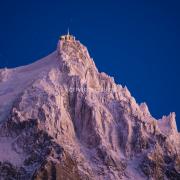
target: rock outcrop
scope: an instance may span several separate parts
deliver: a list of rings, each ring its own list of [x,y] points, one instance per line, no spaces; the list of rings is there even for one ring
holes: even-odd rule
[[[56,51],[44,58],[30,65],[13,69],[0,70],[0,179],[34,179],[38,180],[51,179],[64,180],[105,179],[109,180],[122,179],[153,179],[157,180],[162,179],[180,179],[180,135],[177,130],[175,118],[175,113],[171,113],[168,117],[164,116],[160,121],[152,117],[145,103],[138,105],[126,87],[115,84],[114,79],[103,73],[98,72],[93,60],[91,58],[86,47],[76,40],[69,41],[65,40],[59,40]]]

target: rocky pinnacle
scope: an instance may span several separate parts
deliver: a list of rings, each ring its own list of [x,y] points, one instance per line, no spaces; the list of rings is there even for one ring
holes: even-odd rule
[[[32,64],[25,66],[12,69],[0,69],[0,180],[12,179],[23,180],[28,180],[32,179],[39,180],[105,180],[133,179],[142,180],[148,179],[159,180],[169,179],[176,180],[180,179],[180,135],[177,130],[175,116],[175,112],[158,120],[151,116],[146,103],[138,104],[127,88],[116,84],[113,78],[104,73],[99,72],[93,60],[90,56],[86,47],[83,45],[71,35],[62,36],[58,43],[57,48],[54,52]]]

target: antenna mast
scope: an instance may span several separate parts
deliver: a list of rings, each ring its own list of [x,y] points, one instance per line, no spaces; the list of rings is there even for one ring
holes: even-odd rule
[[[68,30],[68,35],[70,35],[69,31],[69,27]]]

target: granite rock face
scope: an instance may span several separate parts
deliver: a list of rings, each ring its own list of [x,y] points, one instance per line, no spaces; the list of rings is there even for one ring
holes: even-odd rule
[[[93,60],[90,56],[86,47],[82,45],[78,40],[72,40],[59,40],[56,50],[48,56],[30,65],[13,69],[4,69],[0,70],[0,179],[27,179],[45,180],[43,179],[71,180],[98,179],[96,180],[141,179],[180,179],[180,135],[177,130],[175,116],[175,112],[158,120],[152,117],[145,102],[139,105],[131,95],[127,88],[116,84],[113,79],[104,73],[98,72]]]

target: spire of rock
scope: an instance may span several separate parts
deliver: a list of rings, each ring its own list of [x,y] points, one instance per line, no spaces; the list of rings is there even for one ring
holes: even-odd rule
[[[77,40],[68,31],[67,35],[61,36],[56,51],[44,58],[30,65],[9,70],[0,70],[0,168],[0,179],[18,179],[20,175],[23,179],[35,179],[51,177],[52,180],[55,176],[59,179],[106,179],[110,180],[119,179],[179,179],[179,159],[180,155],[179,148],[180,137],[176,127],[175,114],[173,113],[159,121],[152,117],[145,103],[138,105],[127,88],[116,84],[113,78],[104,73],[100,73],[97,69],[93,60],[90,56],[86,47]]]

